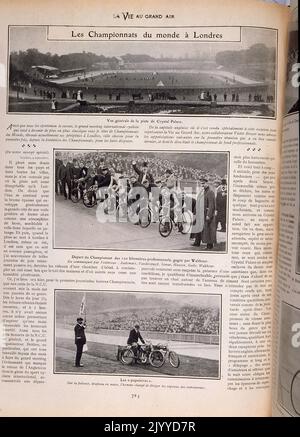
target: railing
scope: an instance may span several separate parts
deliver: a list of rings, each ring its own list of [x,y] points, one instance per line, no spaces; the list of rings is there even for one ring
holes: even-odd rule
[[[220,338],[219,334],[190,333],[179,333],[161,332],[145,330],[142,330],[142,335],[145,339],[150,338],[154,340],[165,341],[171,341],[199,343],[215,345],[220,345]],[[106,329],[100,328],[94,329],[90,324],[88,327],[89,332],[102,335],[107,335],[124,337],[128,337],[129,333],[129,330],[119,329]],[[68,328],[73,327],[73,324],[65,318],[63,323],[58,322],[57,326],[60,326],[64,328]]]
[[[220,340],[219,335],[213,334],[186,333],[168,333],[151,331],[143,330],[141,333],[144,338],[150,338],[154,340],[167,341],[189,342],[198,343],[210,344],[215,345],[219,345]],[[127,330],[98,329],[97,334],[118,336],[127,337],[129,333]]]

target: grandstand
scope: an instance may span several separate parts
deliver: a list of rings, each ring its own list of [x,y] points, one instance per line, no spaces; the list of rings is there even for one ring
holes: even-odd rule
[[[210,56],[210,46],[204,46],[209,49],[201,54],[192,44],[190,48],[194,55],[180,56],[155,57],[145,53],[138,54],[124,53],[120,46],[120,52],[112,57],[84,51],[80,53],[71,53],[59,56],[51,53],[41,53],[32,48],[24,52],[12,51],[10,56],[10,98],[9,111],[14,112],[19,110],[23,112],[49,112],[49,105],[44,100],[44,91],[50,93],[58,102],[57,111],[68,112],[86,112],[99,113],[103,112],[124,113],[170,113],[221,114],[260,115],[275,116],[275,79],[276,63],[275,34],[270,30],[264,35],[271,45],[274,37],[274,48],[263,43],[247,45],[247,38],[253,40],[253,35],[249,35],[250,29],[243,29],[243,35],[247,49],[243,49],[243,43],[231,50],[214,50]],[[80,104],[74,105],[78,91],[84,93]],[[42,99],[38,98],[42,90]]]
[[[207,336],[219,337],[220,331],[220,310],[218,306],[218,298],[211,298],[211,305],[200,295],[193,298],[189,295],[185,297],[172,295],[166,297],[160,293],[158,298],[143,293],[141,297],[127,293],[122,297],[117,294],[104,293],[93,296],[90,292],[88,296],[90,310],[88,318],[89,330],[95,333],[99,333],[115,331],[123,334],[132,328],[138,320],[142,330],[150,334],[159,334],[165,338],[167,333],[172,335],[168,338],[186,339],[191,341],[198,337],[193,334],[201,334],[198,338],[203,340]],[[80,295],[74,293],[70,302],[70,294],[62,293],[57,296],[57,321],[61,326],[70,327],[74,325],[74,312],[76,316],[77,308],[75,302],[79,305]],[[177,336],[172,334],[189,334],[185,336]],[[65,300],[69,300],[68,305],[64,306]],[[117,304],[121,301],[121,305]]]

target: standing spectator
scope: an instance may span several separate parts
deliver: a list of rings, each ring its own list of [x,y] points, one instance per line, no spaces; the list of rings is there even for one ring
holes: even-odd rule
[[[83,322],[83,320],[81,317],[77,318],[77,323],[74,328],[76,350],[75,367],[83,367],[82,363],[81,365],[81,360],[83,349],[84,344],[86,344],[86,339],[85,330],[86,326]]]
[[[217,190],[216,201],[216,208],[217,214],[216,223],[216,227],[217,229],[220,222],[221,226],[220,232],[226,232],[226,219],[227,197],[227,183],[226,179],[222,179],[221,184],[218,188]]]
[[[71,199],[72,181],[73,177],[73,163],[69,161],[68,160],[66,167],[66,183],[68,190],[68,199]]]
[[[210,188],[207,178],[203,178],[201,182],[202,182],[204,189],[204,226],[202,234],[202,239],[203,243],[206,243],[208,250],[211,250],[216,242],[216,226],[215,219],[216,201],[214,192]]]
[[[67,170],[66,166],[67,164],[67,160],[65,159],[63,159],[62,163],[59,168],[58,173],[58,178],[61,186],[62,192],[62,193],[67,201],[67,193],[66,189],[67,179]]]
[[[58,190],[59,174],[59,169],[62,164],[63,164],[61,158],[60,160],[61,154],[62,153],[58,152],[56,153],[55,164],[55,193],[58,194]]]

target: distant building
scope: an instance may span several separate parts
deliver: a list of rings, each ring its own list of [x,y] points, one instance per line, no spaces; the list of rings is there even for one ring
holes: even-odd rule
[[[118,64],[118,68],[121,70],[123,70],[125,67],[125,63],[123,59],[121,58],[123,57],[117,57]]]
[[[81,74],[84,74],[86,71],[87,70],[86,67],[79,67],[81,68],[77,68],[65,70],[60,70],[59,75],[59,77],[70,77]]]
[[[71,69],[61,70],[55,67],[45,65],[41,65],[39,66],[33,66],[32,65],[30,74],[35,78],[38,79],[56,79],[62,77],[70,77],[85,73],[86,69],[86,67],[82,67]]]
[[[55,78],[59,77],[60,70],[57,68],[50,66],[45,65],[41,65],[39,66],[32,66],[31,68],[31,72],[32,76],[38,79],[46,79]]]

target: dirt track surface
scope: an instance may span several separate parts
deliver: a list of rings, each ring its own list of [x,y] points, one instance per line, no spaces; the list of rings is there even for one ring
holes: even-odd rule
[[[180,365],[178,369],[171,367],[170,363],[166,363],[160,368],[155,368],[148,364],[146,365],[136,364],[127,366],[120,363],[117,359],[117,346],[98,343],[88,342],[88,352],[84,353],[81,361],[84,367],[80,368],[74,367],[74,362],[76,350],[76,346],[72,340],[58,338],[56,341],[55,373],[99,374],[138,375],[160,376],[164,375],[169,376],[178,376],[183,377],[185,376],[203,378],[218,378],[219,374],[219,366],[218,361],[206,359],[189,357],[180,354]]]
[[[145,229],[137,225],[130,223],[114,223],[110,222],[102,223],[98,221],[96,216],[98,207],[86,208],[82,202],[75,204],[61,196],[55,196],[55,247],[60,248],[94,248],[98,249],[141,250],[173,250],[196,251],[205,251],[207,245],[203,244],[199,247],[194,247],[191,245],[193,241],[189,239],[189,234],[183,235],[174,229],[168,238],[163,238],[159,233],[157,223],[151,223],[149,227]],[[226,239],[226,233],[217,232],[217,243],[212,251],[225,251]],[[99,213],[98,216],[103,219],[103,214]],[[110,215],[105,218],[112,219]]]

